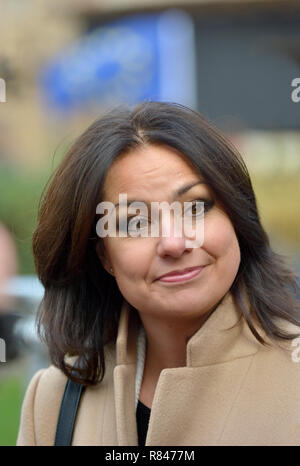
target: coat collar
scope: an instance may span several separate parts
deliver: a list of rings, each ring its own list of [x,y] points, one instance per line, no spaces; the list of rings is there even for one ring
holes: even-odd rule
[[[227,292],[203,324],[188,341],[186,355],[186,367],[166,368],[161,371],[155,390],[145,445],[199,445],[217,445],[221,441],[227,420],[255,357],[262,346],[253,334],[235,301],[231,292]],[[118,334],[116,344],[116,364],[114,368],[114,397],[116,420],[117,444],[121,446],[138,445],[138,440],[135,403],[135,395],[137,367],[137,340],[138,330],[141,323],[138,312],[124,300],[121,311]],[[272,345],[273,342],[266,334],[252,312],[252,322],[256,330],[265,341]],[[245,309],[251,316],[251,311],[246,293],[243,293]]]
[[[162,370],[155,390],[146,442],[146,445],[160,445],[162,440],[168,445],[182,444],[182,433],[169,434],[167,425],[174,423],[174,417],[178,410],[178,398],[171,395],[170,388],[180,382],[191,398],[206,400],[207,392],[215,390],[215,376],[220,377],[222,391],[225,387],[229,394],[225,407],[222,392],[216,394],[223,411],[224,420],[235,395],[232,391],[231,380],[235,376],[235,383],[239,384],[247,370],[251,360],[248,356],[254,355],[258,350],[260,344],[252,333],[235,303],[232,295],[229,291],[219,303],[203,324],[187,343],[186,367],[168,368]],[[116,421],[118,445],[138,445],[135,403],[135,385],[137,369],[137,342],[138,330],[141,323],[138,312],[125,299],[121,309],[118,333],[116,344],[116,365],[114,369],[114,386]],[[181,417],[191,416],[191,411],[184,410]],[[205,428],[198,434],[205,439]],[[204,417],[212,416],[208,413],[203,413]],[[218,424],[222,423],[218,412]],[[206,409],[205,400],[201,410]],[[228,370],[224,371],[224,361]],[[261,336],[265,337],[264,332],[260,331]],[[240,369],[236,374],[237,364]],[[183,406],[188,401],[183,400]],[[205,382],[202,391],[203,379]],[[219,436],[218,431],[214,435]]]
[[[220,363],[251,355],[257,352],[260,344],[251,331],[241,312],[235,302],[232,294],[229,290],[224,296],[215,309],[199,329],[189,340],[187,344],[186,361],[186,367],[199,367],[207,365]],[[138,329],[141,324],[137,311],[125,299],[122,305],[117,339],[116,344],[116,361],[117,365],[122,365],[135,364],[137,357],[137,337]],[[268,340],[264,331],[260,328],[259,333],[263,338]],[[246,304],[249,310],[248,300],[246,298]]]

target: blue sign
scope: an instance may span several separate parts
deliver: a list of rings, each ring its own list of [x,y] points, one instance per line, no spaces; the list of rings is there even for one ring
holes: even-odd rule
[[[195,72],[193,24],[189,16],[180,10],[171,10],[160,14],[140,15],[126,17],[97,28],[60,53],[53,61],[44,67],[40,77],[43,95],[46,100],[47,105],[57,110],[70,111],[87,106],[97,108],[121,103],[132,104],[146,100],[171,100],[192,106],[196,104],[195,89]]]

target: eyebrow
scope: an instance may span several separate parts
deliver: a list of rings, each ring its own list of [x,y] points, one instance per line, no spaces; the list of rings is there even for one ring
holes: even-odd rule
[[[174,192],[173,193],[173,200],[177,199],[176,198],[181,196],[184,195],[184,194],[195,186],[199,184],[204,184],[206,183],[202,180],[198,180],[198,181],[191,183],[185,185],[180,188]],[[130,199],[126,201],[128,202],[126,203],[139,202],[144,202],[147,204],[149,203],[142,200],[140,200]],[[116,207],[119,206],[119,202],[113,205]]]

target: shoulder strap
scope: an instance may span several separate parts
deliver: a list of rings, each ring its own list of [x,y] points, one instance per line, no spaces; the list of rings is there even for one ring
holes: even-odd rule
[[[75,421],[80,399],[84,388],[84,385],[76,383],[68,379],[64,392],[62,401],[58,420],[54,446],[69,446],[71,445]]]

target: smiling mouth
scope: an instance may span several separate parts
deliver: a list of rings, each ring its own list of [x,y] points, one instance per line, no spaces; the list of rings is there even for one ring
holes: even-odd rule
[[[165,282],[170,283],[182,282],[190,280],[195,277],[199,275],[201,272],[206,266],[199,266],[190,269],[184,272],[180,273],[169,274],[161,277],[156,280],[157,281]]]

